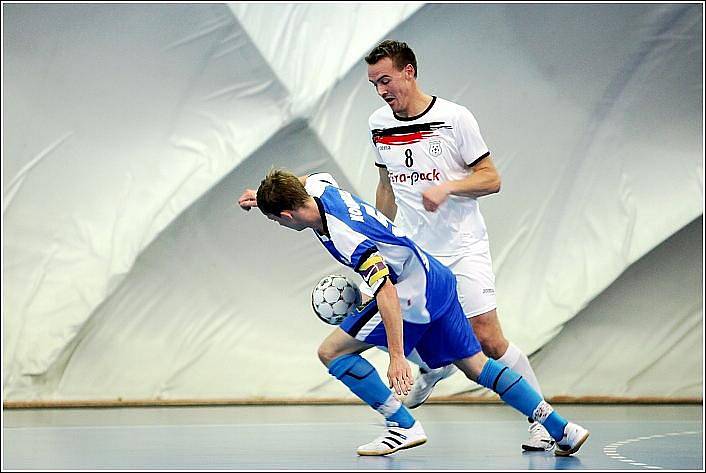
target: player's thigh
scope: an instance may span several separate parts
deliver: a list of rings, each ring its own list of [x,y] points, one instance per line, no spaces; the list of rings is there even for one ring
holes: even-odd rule
[[[487,312],[468,319],[470,322],[473,329],[476,334],[480,333],[484,337],[502,336],[502,330],[499,318],[496,309],[493,309]]]
[[[360,353],[371,347],[372,345],[356,339],[347,333],[339,327],[336,327],[321,343],[318,350],[318,355],[321,361],[327,366],[334,359],[343,355],[355,353]]]
[[[494,309],[486,313],[478,315],[468,319],[485,353],[492,358],[497,359],[503,355],[507,349],[509,343],[504,336],[496,310]]]

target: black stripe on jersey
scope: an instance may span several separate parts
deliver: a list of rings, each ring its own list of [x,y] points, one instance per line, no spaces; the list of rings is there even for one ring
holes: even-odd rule
[[[379,129],[375,129],[371,130],[373,138],[387,136],[402,135],[426,131],[432,131],[443,128],[451,129],[452,127],[444,122],[429,122],[410,125]]]
[[[323,179],[319,180],[333,186],[334,184],[331,182],[327,180]],[[314,175],[321,174],[325,174],[320,172],[318,173],[313,173],[308,175],[307,177],[316,176]]]
[[[487,152],[475,160],[470,164],[467,166],[471,167],[475,166],[477,164],[483,159],[491,155],[489,151]]]
[[[382,164],[380,164],[376,162],[374,163],[376,167],[387,169],[387,166]]]
[[[428,107],[421,113],[418,115],[411,117],[401,117],[397,115],[397,114],[393,112],[393,115],[395,119],[402,121],[412,121],[422,117],[424,115],[429,112],[435,103],[437,98],[436,96],[432,96],[432,100]]]
[[[347,332],[347,333],[353,337],[356,337],[359,332],[370,320],[374,315],[378,313],[377,304],[368,303],[359,310],[363,313],[362,314],[359,320],[355,322]]]
[[[321,217],[323,229],[323,235],[328,236],[326,237],[330,238],[330,235],[328,230],[325,210],[321,201],[318,197],[315,196],[313,197],[317,205]]]

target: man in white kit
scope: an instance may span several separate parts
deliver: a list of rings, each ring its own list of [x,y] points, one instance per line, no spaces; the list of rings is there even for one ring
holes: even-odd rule
[[[483,352],[519,373],[540,394],[541,389],[526,355],[504,337],[497,315],[494,278],[486,226],[476,198],[500,191],[500,178],[472,113],[465,107],[423,92],[417,85],[417,62],[413,52],[406,43],[386,39],[375,47],[365,59],[368,65],[368,78],[378,94],[387,104],[374,112],[368,119],[380,178],[376,193],[376,207],[406,232],[420,247],[451,269],[457,280],[457,290],[464,312],[480,342]],[[410,408],[417,407],[426,401],[436,383],[454,373],[457,368],[453,365],[431,370],[413,354],[411,359],[420,365],[420,373],[404,403]],[[529,428],[531,438],[521,446],[524,450],[537,451],[551,450],[555,444],[554,440],[540,423],[532,422]]]

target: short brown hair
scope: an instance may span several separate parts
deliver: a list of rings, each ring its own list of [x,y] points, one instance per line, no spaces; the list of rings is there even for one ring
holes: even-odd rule
[[[280,216],[282,211],[287,210],[295,210],[304,205],[309,196],[299,178],[290,172],[283,169],[272,169],[262,181],[257,191],[257,206],[265,215],[270,214]]]
[[[414,77],[417,78],[417,61],[414,53],[407,43],[393,40],[384,40],[375,47],[365,58],[367,64],[372,65],[387,57],[391,59],[396,68],[401,71],[407,64],[411,64],[414,68]]]

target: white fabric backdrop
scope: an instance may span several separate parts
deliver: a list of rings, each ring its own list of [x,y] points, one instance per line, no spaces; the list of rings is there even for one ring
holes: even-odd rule
[[[345,272],[310,235],[278,229],[256,212],[237,211],[232,204],[245,186],[255,186],[273,163],[302,172],[325,169],[363,197],[372,200],[377,179],[366,127],[368,114],[382,103],[368,84],[362,57],[384,36],[408,41],[419,57],[419,82],[425,91],[465,104],[474,112],[504,180],[501,194],[480,200],[489,229],[497,279],[499,311],[506,335],[528,353],[546,346],[536,359],[545,394],[702,396],[703,372],[693,372],[693,383],[671,383],[663,377],[702,366],[703,352],[692,349],[703,322],[703,290],[684,292],[684,304],[666,305],[670,281],[683,281],[688,289],[703,272],[703,266],[665,265],[638,280],[643,291],[612,283],[633,263],[703,213],[703,12],[699,5],[519,5],[477,4],[387,5],[383,14],[370,6],[330,5],[128,5],[10,4],[3,7],[4,62],[3,235],[3,399],[59,399],[306,398],[351,396],[320,366],[314,351],[328,329],[309,312],[309,290],[324,273]],[[590,364],[580,364],[569,372],[546,369],[578,337],[582,346],[603,346],[606,333],[574,323],[563,333],[561,328],[581,311],[580,320],[613,321],[624,332],[641,321],[626,306],[669,310],[670,324],[660,324],[655,309],[653,334],[670,354],[661,365],[644,359],[649,346],[637,337],[627,337],[616,377],[623,380],[641,365],[641,383],[618,384],[611,377],[589,376]],[[666,244],[659,249],[662,261],[702,261],[692,228],[688,248]],[[440,386],[439,394],[467,391],[470,384],[457,377]],[[582,310],[604,290],[613,302],[596,313]],[[377,367],[384,368],[385,353],[369,353]],[[689,343],[669,335],[689,327]],[[592,354],[608,364],[614,351]]]

